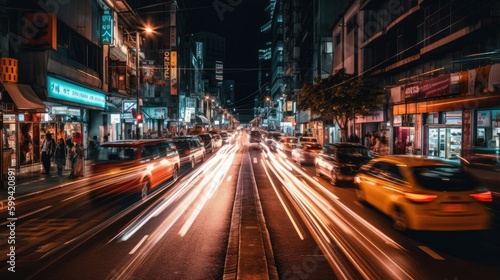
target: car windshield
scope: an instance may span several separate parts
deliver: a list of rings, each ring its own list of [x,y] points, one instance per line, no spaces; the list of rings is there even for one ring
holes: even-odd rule
[[[476,186],[476,179],[459,167],[455,166],[424,166],[422,167],[413,167],[412,170],[419,185],[427,189],[442,191],[461,191],[474,189]]]
[[[97,155],[96,161],[98,162],[115,161],[126,161],[135,160],[136,158],[136,148],[128,147],[117,147],[105,146],[101,146]]]

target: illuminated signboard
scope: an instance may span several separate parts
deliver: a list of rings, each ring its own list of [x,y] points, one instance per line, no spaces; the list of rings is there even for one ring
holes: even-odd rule
[[[108,44],[108,45],[113,43],[113,18],[111,14],[110,10],[104,10],[104,12],[102,16],[101,25],[101,43],[104,44]]]
[[[106,95],[88,88],[71,83],[53,77],[47,76],[47,87],[48,97],[90,106],[102,108],[106,108]]]
[[[170,83],[170,92],[171,96],[177,96],[178,94],[178,88],[177,69],[177,52],[175,51],[171,51],[170,66],[171,67],[170,72],[170,78],[171,76]]]
[[[170,51],[165,51],[164,54],[164,78],[166,81],[170,80]]]

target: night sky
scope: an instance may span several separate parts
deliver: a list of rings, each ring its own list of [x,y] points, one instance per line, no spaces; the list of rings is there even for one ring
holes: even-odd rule
[[[260,33],[260,28],[266,21],[267,13],[266,15],[265,8],[269,1],[265,0],[217,0],[213,1],[201,0],[190,1],[189,15],[191,19],[188,24],[188,33],[194,33],[204,31],[215,33],[226,39],[226,60],[224,66],[224,79],[231,80],[235,80],[235,102],[234,106],[239,114],[242,122],[248,121],[253,118],[253,101],[258,89],[257,79],[258,75],[258,49],[264,45],[262,36]],[[230,6],[231,2],[235,6]]]

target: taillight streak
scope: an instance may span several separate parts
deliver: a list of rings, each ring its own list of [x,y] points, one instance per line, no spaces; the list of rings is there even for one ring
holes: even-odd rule
[[[470,194],[470,196],[481,202],[492,202],[492,195],[491,191],[486,191],[478,193]]]
[[[438,197],[438,195],[428,194],[409,193],[404,193],[405,198],[413,202],[420,203],[426,203],[431,202]]]

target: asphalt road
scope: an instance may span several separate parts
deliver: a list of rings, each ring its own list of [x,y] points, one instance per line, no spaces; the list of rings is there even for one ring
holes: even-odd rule
[[[372,207],[357,202],[351,185],[332,186],[326,178],[316,177],[313,166],[300,166],[283,156],[258,145],[248,145],[247,135],[240,138],[192,169],[184,165],[180,179],[167,185],[143,203],[126,198],[95,203],[90,194],[92,188],[83,181],[68,188],[59,188],[17,202],[19,221],[16,230],[17,253],[15,278],[6,272],[4,259],[0,279],[248,279],[416,279],[497,279],[500,274],[500,225],[497,217],[492,231],[477,233],[445,233],[423,232],[405,234],[395,231],[390,220]],[[491,205],[492,211],[498,212],[498,196]],[[263,263],[265,267],[255,269],[254,263]],[[257,251],[265,256],[251,255]],[[268,277],[261,277],[264,270]],[[253,219],[244,218],[250,214]]]

